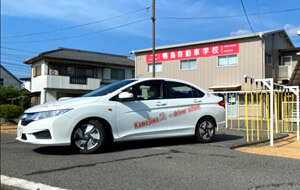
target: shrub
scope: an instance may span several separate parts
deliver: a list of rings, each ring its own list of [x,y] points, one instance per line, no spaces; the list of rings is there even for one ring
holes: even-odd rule
[[[12,104],[20,106],[25,109],[30,107],[31,98],[28,95],[26,90],[23,90],[17,89],[11,86],[1,86],[0,89],[1,87],[0,94],[1,92],[0,104]]]
[[[1,111],[0,113],[2,119],[3,117],[6,121],[10,121],[17,118],[22,114],[24,110],[19,106],[8,104],[2,104],[1,107]]]

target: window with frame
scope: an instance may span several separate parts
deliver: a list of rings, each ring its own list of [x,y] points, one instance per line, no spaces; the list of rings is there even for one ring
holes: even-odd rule
[[[124,80],[125,78],[125,70],[123,69],[119,69],[111,68],[111,79],[118,80]]]
[[[67,75],[67,67],[63,66],[60,66],[59,69],[59,75]]]
[[[34,77],[42,75],[41,74],[41,65],[33,67],[33,75]]]
[[[281,57],[280,66],[291,66],[292,64],[292,56],[283,56]]]
[[[205,94],[201,91],[197,89],[186,84],[185,84],[178,82],[168,82],[168,92],[169,98],[175,99],[180,98],[200,98],[204,96]]]
[[[133,93],[134,97],[134,100],[148,100],[163,99],[165,96],[164,89],[164,85],[162,81],[158,80],[154,80],[152,81],[148,81],[139,83],[133,86],[128,89],[129,92]]]
[[[267,53],[265,53],[265,63],[268,65],[273,66],[272,55]]]
[[[181,70],[185,70],[196,69],[197,67],[196,59],[192,59],[190,60],[181,60],[180,63],[180,68]]]
[[[218,66],[233,66],[238,64],[238,61],[236,53],[235,55],[231,55],[221,56],[218,57]]]
[[[162,63],[160,62],[156,63],[155,64],[155,72],[162,72]],[[148,72],[152,73],[153,71],[153,67],[152,63],[149,63],[148,66]]]
[[[75,67],[67,67],[66,69],[67,69],[66,73],[68,74],[66,75],[75,75],[76,71],[75,73]]]
[[[239,94],[239,105],[244,106],[245,104],[245,94]],[[260,95],[259,93],[258,100],[256,100],[256,94],[253,94],[253,104],[256,105],[260,105]],[[248,93],[247,96],[247,105],[251,105],[251,94]],[[264,96],[263,97],[264,99]]]

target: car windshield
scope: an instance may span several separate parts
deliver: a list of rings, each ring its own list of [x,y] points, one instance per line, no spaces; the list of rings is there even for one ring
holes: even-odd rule
[[[118,89],[131,83],[137,81],[133,79],[128,79],[130,80],[124,80],[116,82],[110,84],[99,88],[95,90],[83,95],[82,97],[86,97],[99,96],[103,96],[113,92]]]

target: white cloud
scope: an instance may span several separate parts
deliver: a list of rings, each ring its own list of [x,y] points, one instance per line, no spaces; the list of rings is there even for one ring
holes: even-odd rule
[[[292,36],[296,36],[297,34],[297,30],[300,30],[300,25],[296,26],[291,24],[285,24],[283,28],[285,29],[288,35]]]
[[[239,30],[231,32],[230,35],[233,36],[243,35],[251,33],[249,30],[239,29]]]

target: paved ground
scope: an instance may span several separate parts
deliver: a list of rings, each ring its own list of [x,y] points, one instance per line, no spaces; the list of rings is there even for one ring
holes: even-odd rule
[[[300,160],[251,154],[240,152],[230,149],[230,147],[245,143],[244,131],[237,131],[223,130],[216,137],[214,143],[204,144],[194,144],[190,138],[180,138],[149,141],[136,141],[109,145],[103,153],[88,155],[81,155],[73,154],[68,147],[51,147],[32,145],[15,142],[15,135],[1,134],[1,174],[69,189],[217,189],[300,189]]]
[[[279,139],[275,141],[274,142],[274,146],[270,148],[270,144],[268,140],[268,142],[256,144],[252,146],[241,147],[236,149],[237,150],[250,153],[266,155],[277,156],[290,158],[299,159],[300,161],[300,140],[297,140],[297,135],[295,134],[288,134],[288,136],[284,138]]]

